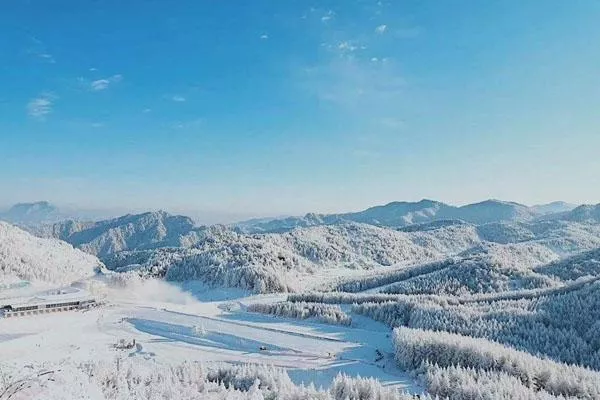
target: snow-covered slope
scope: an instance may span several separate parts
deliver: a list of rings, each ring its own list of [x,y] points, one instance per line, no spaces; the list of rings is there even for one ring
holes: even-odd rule
[[[490,243],[484,243],[436,265],[432,268],[422,268],[424,272],[388,285],[384,291],[388,293],[413,294],[436,294],[461,295],[477,293],[500,292],[510,290],[543,288],[553,286],[558,283],[552,278],[535,273],[533,268],[557,260],[559,256],[541,245],[532,244],[509,244],[505,245]]]
[[[258,291],[287,291],[300,289],[303,283],[299,277],[322,273],[326,270],[336,271],[369,269],[382,266],[417,264],[443,258],[466,250],[480,243],[474,227],[468,225],[450,226],[424,232],[405,233],[366,224],[347,223],[338,225],[300,228],[281,234],[246,235],[219,225],[194,231],[195,243],[191,248],[165,249],[137,252],[127,252],[103,258],[110,269],[140,269],[155,275],[166,275],[167,279],[179,281],[197,279],[216,285],[240,287]]]
[[[596,223],[600,222],[600,203],[595,205],[582,205],[565,214],[560,217],[560,219],[578,222],[587,222]]]
[[[396,230],[351,222],[328,225],[299,228],[287,232],[249,235],[221,226],[194,229],[179,238],[179,248],[147,250],[119,253],[102,257],[109,268],[117,270],[137,269],[158,276],[180,281],[198,279],[217,286],[231,286],[260,291],[295,291],[301,288],[304,277],[337,274],[360,276],[360,271],[395,265],[395,268],[425,263],[458,255],[466,259],[478,258],[473,264],[479,271],[501,268],[501,274],[515,276],[514,282],[500,287],[519,287],[518,280],[531,273],[532,268],[580,251],[600,247],[600,224],[586,224],[564,221],[516,222],[491,223],[478,226],[463,222],[442,220],[418,225],[411,225],[411,229]],[[477,273],[468,279],[477,279],[483,275]],[[494,280],[495,273],[487,276]]]
[[[96,222],[88,222],[66,221],[38,229],[39,235],[53,237],[66,241],[87,252],[101,257],[124,250],[138,250],[171,246],[181,246],[185,244],[185,237],[194,229],[194,223],[190,218],[182,216],[174,216],[162,211],[133,215],[127,215],[122,217]]]
[[[16,227],[0,221],[0,281],[4,279],[10,280],[15,278],[32,281],[38,281],[63,284],[94,275],[95,270],[102,265],[97,258],[74,248],[70,245],[59,240],[38,238]]]
[[[538,267],[536,271],[543,274],[554,276],[564,280],[573,280],[588,276],[600,276],[600,247],[591,251],[583,252],[549,264]]]
[[[342,222],[344,221],[335,215],[327,215],[321,214],[309,213],[301,217],[294,216],[282,218],[260,219],[255,219],[241,222],[232,225],[235,230],[241,233],[277,233],[286,232],[296,228],[310,227],[315,226],[328,225]]]

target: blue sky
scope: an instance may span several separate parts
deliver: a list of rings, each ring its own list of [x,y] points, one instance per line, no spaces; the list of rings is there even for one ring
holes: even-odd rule
[[[489,197],[536,203],[560,199],[579,203],[600,201],[600,23],[599,1],[350,1],[140,1],[32,0],[4,2],[0,19],[0,204],[43,199],[85,208],[164,209],[222,214],[270,215],[353,210],[388,201],[433,198],[459,205]]]

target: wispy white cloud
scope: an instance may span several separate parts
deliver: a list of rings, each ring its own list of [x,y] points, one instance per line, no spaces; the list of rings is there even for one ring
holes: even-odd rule
[[[318,60],[303,64],[295,64],[295,71],[293,77],[300,90],[327,106],[328,110],[337,112],[359,120],[362,127],[369,126],[368,132],[386,132],[390,133],[403,129],[402,114],[402,104],[406,103],[406,83],[399,65],[390,55],[386,54],[386,47],[393,37],[388,25],[375,26],[366,19],[363,24],[348,23],[342,16],[336,16],[336,20],[329,23],[307,24],[318,41]],[[314,14],[321,16],[330,16],[321,11]],[[383,34],[390,37],[386,39],[379,37]]]
[[[44,62],[52,64],[56,63],[56,61],[52,54],[48,51],[45,45],[41,40],[34,36],[30,36],[31,44],[30,48],[26,50],[27,53],[36,57]]]
[[[38,57],[52,64],[56,63],[55,59],[54,58],[51,54],[47,53],[41,53],[37,55],[39,56]]]
[[[336,57],[323,64],[307,68],[302,71],[301,78],[302,84],[320,100],[350,107],[364,107],[371,108],[393,103],[394,99],[401,94],[405,85],[405,81],[398,72],[395,66],[389,62],[374,62],[369,59],[365,59],[354,57]]]
[[[269,35],[267,34],[262,34],[260,37],[260,39],[265,40],[269,39]]]
[[[375,29],[375,33],[380,34],[386,33],[387,25],[383,24],[378,26]]]
[[[180,95],[173,95],[171,98],[172,101],[177,102],[185,102],[186,100],[186,98],[184,96]]]
[[[349,39],[338,41],[336,45],[329,44],[333,41],[328,37],[330,29],[324,33],[325,42],[321,46],[324,50],[321,55],[321,61],[301,69],[300,82],[320,100],[346,106],[359,106],[368,108],[387,107],[386,103],[392,102],[403,90],[405,83],[397,66],[388,57],[378,57],[368,54],[366,43],[350,37],[361,37],[361,34],[345,35]],[[333,34],[336,39],[345,34],[336,29]]]
[[[121,74],[117,74],[110,77],[102,79],[95,80],[90,83],[90,87],[92,91],[101,91],[106,89],[111,85],[120,82],[123,78]]]
[[[335,17],[335,12],[331,10],[328,10],[326,14],[321,17],[321,21],[325,23],[331,20]]]
[[[344,41],[340,43],[339,42],[338,49],[344,52],[353,52],[357,50],[358,48],[358,46],[349,41]]]
[[[92,81],[90,85],[92,90],[96,91],[100,91],[106,89],[110,85],[110,81],[107,79],[101,79],[93,81]]]
[[[26,107],[28,115],[39,120],[44,120],[47,115],[53,112],[54,101],[55,101],[57,97],[54,94],[50,93],[43,93],[35,98],[31,99],[28,103]]]

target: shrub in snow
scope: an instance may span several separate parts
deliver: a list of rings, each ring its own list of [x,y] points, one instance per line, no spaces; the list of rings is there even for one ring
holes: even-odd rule
[[[332,304],[352,304],[375,303],[386,303],[396,301],[403,301],[407,300],[416,301],[431,301],[437,304],[446,304],[453,299],[445,297],[429,295],[415,296],[384,294],[373,294],[333,292],[310,292],[306,293],[296,293],[287,295],[287,300],[291,302],[306,302]],[[454,301],[457,305],[459,301]]]
[[[413,396],[382,387],[380,383],[373,379],[353,378],[338,374],[329,390],[317,389],[312,386],[299,386],[294,384],[284,370],[268,366],[254,365],[236,365],[222,364],[207,366],[195,363],[185,363],[174,365],[167,365],[138,357],[128,357],[124,359],[118,358],[113,362],[90,362],[78,365],[63,362],[60,366],[46,365],[34,373],[19,371],[3,380],[0,379],[0,397],[7,389],[13,398],[38,398],[57,400],[70,400],[76,398],[87,398],[113,400],[148,400],[171,399],[204,400],[208,399],[247,400],[272,399],[291,400],[412,400]],[[431,397],[424,395],[421,399],[428,400]],[[44,375],[48,370],[52,373]]]
[[[333,398],[337,400],[355,399],[360,400],[364,399],[383,400],[414,400],[415,396],[405,394],[401,394],[394,390],[383,387],[378,381],[372,378],[351,378],[342,374],[338,374],[334,380],[330,389],[330,393]],[[418,398],[426,400],[431,398],[426,395],[420,395]]]
[[[193,333],[197,336],[204,336],[208,333],[207,332],[205,328],[204,325],[196,325],[192,327],[192,329]]]
[[[444,368],[427,363],[421,368],[424,385],[430,394],[437,397],[460,400],[506,400],[513,399],[550,400],[565,399],[565,396],[555,396],[533,385],[532,387],[526,385],[519,379],[506,373],[454,366]]]
[[[319,321],[331,324],[346,325],[351,325],[352,319],[337,305],[331,305],[311,303],[306,303],[283,302],[270,304],[254,303],[249,305],[247,311],[274,315],[277,316],[301,319],[314,318]]]

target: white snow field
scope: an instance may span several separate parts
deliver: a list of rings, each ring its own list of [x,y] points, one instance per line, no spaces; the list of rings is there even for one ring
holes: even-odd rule
[[[394,360],[391,330],[382,324],[361,316],[353,316],[352,326],[329,325],[317,322],[280,318],[246,312],[244,307],[253,302],[267,303],[286,299],[283,294],[248,296],[240,290],[208,289],[201,283],[188,282],[183,289],[192,290],[187,292],[171,284],[156,280],[130,283],[124,288],[110,288],[99,280],[89,280],[87,284],[89,291],[105,304],[93,309],[4,319],[0,318],[0,374],[18,377],[28,371],[32,374],[47,370],[68,370],[74,366],[91,362],[114,362],[115,357],[160,365],[174,365],[185,362],[209,365],[217,362],[262,364],[286,368],[295,384],[311,384],[328,388],[340,372],[350,376],[375,377],[385,386],[421,394],[422,389],[405,373],[398,369]],[[50,388],[39,388],[38,396],[50,395]],[[131,344],[128,349],[115,349],[120,343]]]

